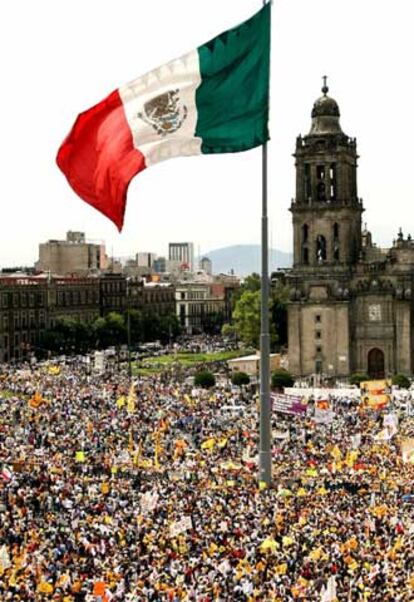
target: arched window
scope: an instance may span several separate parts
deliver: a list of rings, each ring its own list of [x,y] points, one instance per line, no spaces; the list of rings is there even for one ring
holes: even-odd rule
[[[339,261],[340,257],[339,233],[339,225],[338,223],[334,223],[333,228],[333,255],[334,261]]]
[[[327,196],[326,194],[326,190],[325,177],[326,179],[325,165],[317,165],[316,172],[317,170],[317,200],[320,201],[326,201]]]
[[[329,195],[331,200],[336,200],[337,193],[336,174],[336,165],[337,164],[333,163],[330,165],[329,172],[329,178],[330,188]]]
[[[308,246],[309,228],[307,224],[304,224],[301,229],[301,256],[302,264],[307,265],[309,264],[309,253]]]
[[[311,173],[311,167],[309,163],[305,163],[304,167],[305,169],[305,199],[307,203],[310,203],[312,199],[312,194]]]
[[[316,239],[316,260],[318,264],[321,264],[325,262],[327,258],[327,254],[326,241],[325,237],[322,235],[318,235]]]

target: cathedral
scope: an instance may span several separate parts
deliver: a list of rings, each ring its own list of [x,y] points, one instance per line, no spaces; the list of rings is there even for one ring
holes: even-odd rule
[[[338,103],[329,96],[325,78],[322,95],[313,105],[310,133],[296,139],[296,195],[291,205],[294,241],[294,264],[286,276],[290,290],[288,309],[289,370],[296,376],[320,374],[324,377],[345,377],[356,372],[366,373],[372,378],[382,378],[398,373],[413,374],[414,325],[413,301],[414,259],[414,242],[409,234],[406,238],[401,230],[390,248],[379,248],[373,243],[371,234],[362,224],[363,204],[357,189],[357,165],[358,159],[356,139],[348,137],[341,129]]]

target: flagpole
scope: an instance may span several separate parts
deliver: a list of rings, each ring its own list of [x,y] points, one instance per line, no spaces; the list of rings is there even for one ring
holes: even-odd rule
[[[271,453],[271,422],[270,399],[270,346],[269,323],[269,298],[268,233],[267,196],[267,141],[262,146],[262,207],[261,230],[261,324],[260,347],[260,430],[259,453],[259,482],[270,487],[272,470]],[[263,0],[263,5],[267,5],[267,0]]]

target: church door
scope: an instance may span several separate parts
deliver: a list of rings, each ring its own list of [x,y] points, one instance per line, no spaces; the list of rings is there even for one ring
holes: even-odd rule
[[[368,373],[371,379],[383,379],[385,375],[385,370],[384,355],[383,351],[377,348],[372,348],[368,354]]]

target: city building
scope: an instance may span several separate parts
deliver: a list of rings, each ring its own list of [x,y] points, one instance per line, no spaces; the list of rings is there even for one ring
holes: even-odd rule
[[[212,275],[213,272],[212,267],[212,261],[207,257],[202,257],[200,261],[200,269],[204,271],[207,275]]]
[[[136,262],[138,267],[147,268],[153,268],[154,266],[154,262],[156,258],[156,253],[140,252],[136,254]]]
[[[175,313],[175,288],[170,284],[146,283],[139,279],[128,279],[124,275],[107,273],[101,276],[82,277],[78,276],[53,276],[49,274],[31,275],[18,274],[0,277],[0,362],[26,359],[31,355],[40,351],[47,352],[42,346],[42,336],[46,330],[53,327],[60,318],[70,318],[84,322],[93,322],[98,316],[104,316],[113,311],[123,313],[129,308],[139,310],[146,314],[153,314],[159,316]]]
[[[66,240],[49,240],[48,242],[39,244],[39,258],[36,264],[37,271],[49,272],[53,274],[64,275],[70,274],[85,275],[101,272],[108,268],[108,260],[105,250],[105,244],[87,241],[83,232],[79,232],[67,231]]]
[[[27,276],[19,275],[0,278],[0,362],[23,359],[33,352],[37,352],[41,347],[41,336],[46,329],[54,326],[58,318],[69,317],[84,321],[93,321],[99,314],[99,281],[95,278],[52,277],[43,275],[37,276]]]
[[[218,282],[214,283],[205,283],[190,281],[181,281],[176,284],[175,288],[176,310],[180,325],[187,334],[195,334],[203,332],[220,332],[222,324],[229,321],[231,317],[233,295],[234,291],[239,285],[234,283],[223,284]]]
[[[291,205],[294,241],[294,267],[286,275],[290,290],[288,319],[289,368],[297,377],[318,373],[327,377],[346,376],[355,372],[365,372],[372,378],[380,378],[399,372],[409,375],[413,373],[414,327],[413,314],[414,266],[414,243],[409,235],[405,237],[401,230],[390,248],[382,249],[374,245],[370,231],[362,225],[363,203],[357,192],[357,142],[341,131],[339,105],[328,95],[326,83],[322,89],[323,95],[313,104],[311,129],[308,135],[298,137],[296,143],[296,195]]]
[[[178,243],[169,243],[169,252],[168,259],[171,261],[177,262],[181,265],[186,267],[191,273],[194,269],[194,247],[193,243],[189,242],[180,242]]]
[[[154,260],[153,264],[153,268],[156,273],[165,273],[167,270],[166,265],[167,261],[165,257],[158,257]]]

